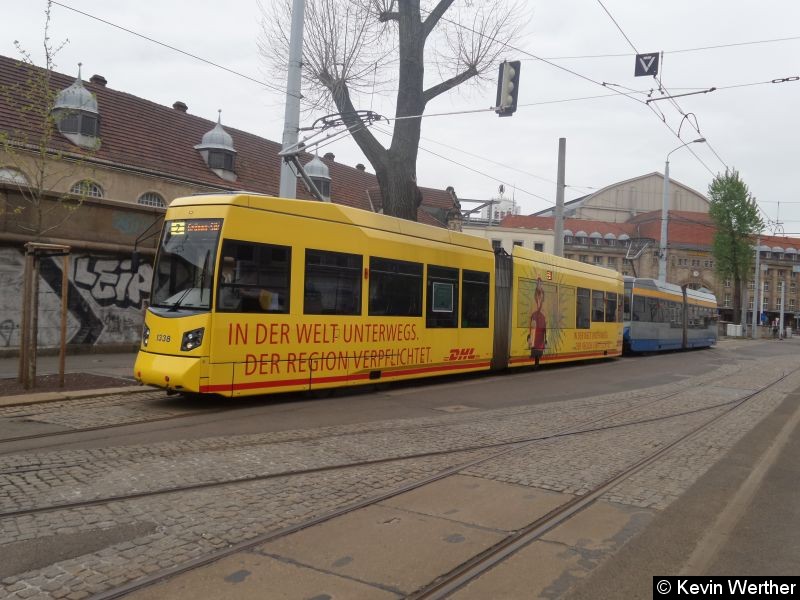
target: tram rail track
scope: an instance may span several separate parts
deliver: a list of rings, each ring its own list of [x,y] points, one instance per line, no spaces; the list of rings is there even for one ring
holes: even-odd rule
[[[11,518],[61,510],[68,510],[170,494],[203,490],[284,478],[302,476],[341,470],[360,468],[405,461],[437,457],[542,442],[560,438],[587,434],[656,422],[708,411],[729,405],[737,399],[696,409],[593,428],[568,430],[546,435],[532,436],[488,444],[482,444],[450,449],[408,454],[371,460],[357,461],[304,469],[286,471],[215,481],[195,483],[156,490],[146,490],[102,498],[97,498],[12,511],[0,512],[0,519]],[[603,421],[636,409],[641,409],[655,402],[664,400],[663,396],[644,405],[628,407],[619,411],[594,418],[591,422]],[[0,476],[30,473],[29,469],[0,472]],[[676,395],[681,392],[677,392],[670,395]]]
[[[0,456],[18,452],[2,450],[4,444],[18,443],[38,439],[47,439],[114,429],[123,427],[143,425],[181,419],[186,419],[232,412],[244,409],[232,408],[225,408],[220,410],[200,411],[189,414],[167,415],[150,419],[137,420],[50,432],[44,432],[22,436],[0,439]],[[297,436],[274,441],[258,441],[226,446],[227,449],[277,443],[311,441],[353,435],[351,431],[321,435],[317,434]],[[412,429],[416,430],[430,428],[441,427],[443,423],[433,423],[424,425],[417,424],[370,428],[356,433],[379,433]],[[684,392],[684,388],[664,394],[637,394],[616,403],[652,398],[654,402],[662,401]],[[542,410],[540,406],[521,411],[515,415],[523,415]],[[481,421],[483,417],[478,415],[472,419],[461,419],[459,423],[477,422]],[[722,380],[726,376],[722,376],[713,381]],[[36,449],[23,450],[29,452]]]
[[[529,447],[545,439],[622,427],[726,407],[726,409],[605,480],[587,493],[576,497],[520,530],[508,536],[502,541],[429,584],[411,593],[409,597],[418,600],[445,597],[482,574],[521,548],[589,506],[611,489],[658,460],[676,447],[717,422],[753,398],[781,382],[800,369],[795,369],[737,399],[691,411],[592,429],[584,429],[593,423],[618,416],[639,407],[631,407],[587,421],[571,428],[565,428],[553,434],[529,440],[503,443],[513,447],[445,469],[431,476],[380,495],[317,516],[308,520],[251,538],[214,552],[157,572],[95,595],[92,600],[109,600],[123,596],[201,567],[237,553],[265,544],[434,483],[468,469]]]
[[[655,462],[679,445],[705,430],[756,396],[787,378],[785,373],[782,377],[732,403],[728,409],[676,438],[669,443],[610,477],[587,493],[576,497],[502,540],[497,544],[472,558],[430,584],[406,596],[410,600],[438,600],[443,599],[482,575],[522,548],[531,543],[597,501],[607,492]]]

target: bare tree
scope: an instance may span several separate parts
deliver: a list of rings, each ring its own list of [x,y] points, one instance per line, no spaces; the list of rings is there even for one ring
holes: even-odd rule
[[[77,186],[78,191],[58,192],[64,182],[74,179],[84,162],[97,148],[78,148],[67,152],[56,141],[57,122],[54,110],[57,94],[53,87],[52,77],[55,56],[69,40],[54,45],[50,38],[50,28],[52,3],[48,2],[45,11],[45,22],[43,43],[45,66],[41,68],[36,66],[30,53],[16,41],[14,43],[20,55],[20,66],[24,69],[26,80],[18,84],[1,89],[0,99],[9,110],[18,112],[18,127],[0,129],[0,157],[11,169],[4,172],[1,180],[8,186],[16,189],[17,194],[12,198],[7,189],[3,190],[5,197],[5,207],[0,207],[0,211],[6,211],[16,216],[16,226],[34,238],[38,238],[57,228],[72,216],[86,198],[89,180],[82,180]]]
[[[416,165],[421,128],[421,118],[429,101],[468,81],[494,80],[499,56],[518,34],[523,23],[523,8],[514,0],[494,0],[483,2],[471,0],[438,0],[427,3],[416,0],[306,0],[303,60],[304,98],[312,109],[334,106],[375,171],[382,192],[384,213],[415,221],[421,197],[416,180]],[[261,8],[264,15],[260,50],[275,74],[285,72],[289,40],[290,0],[284,0],[268,10]],[[396,93],[395,121],[390,145],[385,148],[362,122],[356,111],[370,108],[366,103],[369,94]],[[434,82],[426,81],[426,65],[431,65],[437,77]]]

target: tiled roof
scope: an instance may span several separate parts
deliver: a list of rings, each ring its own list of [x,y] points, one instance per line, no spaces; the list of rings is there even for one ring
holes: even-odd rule
[[[92,159],[183,180],[216,189],[234,189],[277,195],[279,190],[280,162],[277,155],[281,144],[244,131],[222,125],[232,137],[236,154],[236,182],[225,182],[209,169],[194,146],[199,144],[203,135],[214,127],[215,122],[91,82],[84,82],[84,86],[96,96],[99,108],[101,146]],[[0,131],[20,131],[35,139],[39,133],[18,109],[25,104],[20,87],[28,78],[31,67],[11,58],[0,56],[0,86],[9,92],[11,104],[0,93]],[[374,174],[325,159],[331,178],[331,197],[334,202],[367,210],[373,210],[368,192],[371,187],[377,189],[377,181]],[[448,191],[420,188],[423,194],[423,205],[437,210],[444,204],[449,209],[454,205]],[[73,84],[75,77],[53,72],[51,85],[55,93]],[[75,152],[76,148],[58,133],[53,140],[54,149]],[[419,221],[440,226],[445,225],[422,209],[419,213]],[[299,198],[311,198],[300,181],[297,186]],[[313,157],[306,154],[300,161],[306,163]]]
[[[597,232],[603,235],[611,232],[616,236],[626,233],[631,237],[635,237],[635,226],[627,223],[614,223],[602,221],[569,218],[565,219],[564,228],[570,230],[574,233],[582,230],[589,234]],[[509,215],[501,221],[500,226],[511,228],[523,228],[545,230],[554,230],[554,217],[530,215],[526,216],[520,215]]]
[[[531,215],[508,215],[500,221],[500,227],[515,228],[521,228],[545,230],[553,230],[554,217],[543,217]]]
[[[715,225],[708,213],[681,211],[669,211],[669,215],[667,236],[670,246],[707,247],[711,247],[715,230]],[[638,237],[648,237],[659,241],[661,237],[661,211],[652,211],[635,216],[628,222],[637,225]]]
[[[800,239],[783,236],[770,236],[762,235],[760,239],[760,244],[772,247],[780,247],[784,249],[793,248],[799,252],[800,252]]]
[[[574,234],[582,230],[589,234],[596,232],[604,235],[608,233],[613,233],[617,237],[622,234],[626,234],[631,237],[635,237],[635,228],[626,223],[616,223],[593,220],[577,219],[567,218],[565,222],[564,228],[571,230]]]

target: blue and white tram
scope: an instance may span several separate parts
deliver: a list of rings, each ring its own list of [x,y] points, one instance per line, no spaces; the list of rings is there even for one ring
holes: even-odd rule
[[[653,279],[625,277],[624,281],[623,332],[623,348],[629,352],[642,352],[709,347],[717,342],[717,304],[714,294],[694,290],[667,283],[661,284]]]

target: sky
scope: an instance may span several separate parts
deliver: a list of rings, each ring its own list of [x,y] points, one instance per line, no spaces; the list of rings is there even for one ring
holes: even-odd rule
[[[664,170],[666,155],[670,153],[670,177],[705,195],[715,174],[736,168],[760,206],[769,231],[800,237],[800,194],[796,194],[800,131],[796,107],[800,106],[800,81],[793,79],[800,75],[800,3],[795,0],[672,0],[668,3],[638,0],[529,0],[523,32],[501,58],[522,61],[518,111],[505,119],[486,109],[495,103],[496,83],[458,88],[429,103],[426,114],[457,113],[424,118],[417,171],[420,185],[442,189],[452,185],[460,199],[486,200],[497,197],[501,183],[526,214],[551,207],[555,203],[558,139],[566,138],[566,200],[576,198],[621,181]],[[190,113],[213,120],[222,109],[222,124],[278,141],[282,140],[285,82],[273,77],[257,48],[262,13],[256,0],[205,1],[60,0],[52,7],[50,37],[55,44],[68,40],[56,57],[56,71],[75,75],[80,61],[84,80],[95,74],[104,75],[110,87],[168,106],[181,99]],[[5,36],[0,37],[0,55],[16,57],[15,39],[42,66],[45,0],[5,1],[11,8],[3,11]],[[656,85],[652,77],[634,77],[635,49],[640,53],[663,52],[660,76],[664,87],[674,95],[719,88],[715,91],[676,98],[677,108],[665,100],[646,103],[647,93]],[[324,148],[345,164],[369,163],[352,140],[343,139]],[[364,99],[374,111],[393,116],[393,99],[384,95]],[[212,65],[139,36],[144,36],[217,64]],[[319,114],[304,114],[300,126],[308,126]],[[671,152],[701,135],[707,140]],[[429,69],[429,83],[436,83],[436,72]],[[98,18],[141,35],[128,33]],[[277,0],[260,0],[266,6]]]

